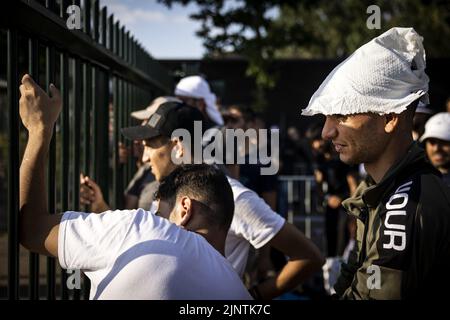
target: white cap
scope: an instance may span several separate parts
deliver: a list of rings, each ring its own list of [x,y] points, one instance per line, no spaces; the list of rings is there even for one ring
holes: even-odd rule
[[[175,89],[175,95],[190,97],[204,100],[206,105],[206,112],[210,119],[215,123],[219,125],[223,125],[224,121],[216,104],[216,95],[211,92],[209,85],[202,77],[198,76],[189,76],[180,80]]]
[[[160,105],[166,102],[183,102],[177,98],[169,96],[163,96],[157,98],[153,100],[149,106],[145,109],[137,111],[131,113],[131,117],[132,117],[139,120],[145,120],[149,119],[152,114],[157,110]]]
[[[441,112],[433,116],[426,122],[425,127],[425,133],[421,136],[420,141],[422,142],[429,138],[434,138],[446,141],[450,141],[450,113],[446,112]]]
[[[379,114],[394,113],[401,113],[414,101],[418,99],[425,104],[429,103],[427,94],[429,78],[425,73],[425,52],[422,44],[423,38],[415,32],[414,28],[392,28],[359,48],[353,54],[340,64],[331,72],[312,97],[307,108],[302,110],[302,115],[311,116],[317,114],[331,115],[336,114],[346,115],[371,112]]]

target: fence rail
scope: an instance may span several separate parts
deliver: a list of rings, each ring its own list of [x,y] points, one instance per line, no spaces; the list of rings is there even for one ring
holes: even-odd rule
[[[89,282],[85,279],[81,290],[68,290],[66,285],[67,273],[57,268],[55,258],[45,258],[46,268],[42,269],[42,257],[31,253],[27,258],[28,282],[24,284],[21,278],[23,259],[20,259],[22,251],[18,243],[19,181],[19,167],[24,145],[25,133],[20,124],[18,109],[18,90],[20,78],[24,73],[30,73],[41,86],[48,88],[50,83],[54,83],[61,89],[63,110],[56,126],[49,154],[47,191],[49,210],[53,213],[79,209],[78,197],[80,172],[91,175],[105,191],[105,198],[110,200],[112,207],[121,207],[122,192],[133,171],[131,160],[124,166],[119,163],[118,142],[131,146],[119,135],[119,129],[130,124],[129,112],[148,104],[151,99],[170,92],[173,85],[168,72],[154,60],[120,23],[96,0],[79,1],[55,0],[38,1],[34,0],[9,0],[0,12],[0,37],[6,37],[6,50],[0,46],[1,52],[6,52],[7,59],[0,63],[6,63],[7,97],[7,109],[0,105],[1,134],[6,134],[8,156],[6,170],[8,178],[7,217],[8,246],[7,297],[11,299],[27,298],[72,299],[89,298]],[[66,10],[71,4],[81,7],[82,30],[69,30],[66,25],[67,15]],[[42,281],[42,275],[46,276],[46,281]]]
[[[325,225],[322,199],[320,199],[315,178],[313,175],[282,175],[278,177],[278,208],[279,212],[285,215],[288,221],[303,230],[306,236],[314,241],[319,248],[324,249],[325,235]]]

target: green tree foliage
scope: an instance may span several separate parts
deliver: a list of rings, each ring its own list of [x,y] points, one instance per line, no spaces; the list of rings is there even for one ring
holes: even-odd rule
[[[276,57],[327,58],[343,57],[349,55],[364,43],[393,27],[414,27],[416,31],[424,37],[424,43],[428,57],[439,57],[450,56],[450,42],[442,39],[450,39],[450,1],[446,0],[433,1],[415,0],[371,0],[367,1],[355,0],[318,0],[316,1],[300,1],[295,7],[289,6],[281,6],[279,18],[274,23],[277,33],[284,35],[283,43],[276,52]],[[367,28],[366,22],[370,15],[366,9],[371,5],[377,5],[380,9],[380,14],[381,29],[372,29]]]
[[[231,1],[219,0],[157,0],[169,7],[175,4],[186,5],[190,3],[196,3],[200,11],[190,17],[201,22],[201,27],[196,34],[202,38],[209,57],[219,57],[238,55],[247,58],[249,62],[247,74],[255,78],[257,89],[256,95],[259,101],[264,101],[264,91],[275,86],[278,74],[272,67],[272,63],[275,58],[338,58],[347,56],[364,43],[394,26],[413,27],[425,38],[425,46],[428,57],[437,57],[450,56],[450,0],[284,0],[235,0]],[[370,15],[366,9],[372,4],[380,7],[381,29],[368,29],[366,22]]]

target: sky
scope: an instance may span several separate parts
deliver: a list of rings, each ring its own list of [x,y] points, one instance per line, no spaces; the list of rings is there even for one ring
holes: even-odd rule
[[[180,5],[173,5],[170,10],[164,5],[154,0],[101,0],[100,5],[108,7],[108,14],[113,13],[116,21],[118,19],[123,26],[133,35],[154,58],[160,59],[183,58],[189,58],[193,59],[202,57],[205,51],[202,44],[202,40],[194,34],[200,27],[201,23],[193,20],[189,18],[189,14],[197,12],[197,7],[194,3],[184,7]]]

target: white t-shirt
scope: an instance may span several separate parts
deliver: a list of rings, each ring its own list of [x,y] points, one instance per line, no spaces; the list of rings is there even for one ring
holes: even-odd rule
[[[262,247],[270,241],[280,230],[285,223],[285,219],[276,213],[253,191],[245,187],[238,181],[232,178],[227,177],[232,189],[235,203],[235,211],[231,226],[226,239],[225,252],[225,256],[231,263],[241,277],[244,273],[249,253],[250,245],[257,249]]]
[[[82,269],[91,281],[90,299],[202,299],[211,300],[218,299],[231,300],[252,299],[241,280],[229,262],[200,235],[181,228],[163,218],[142,209],[134,210],[110,211],[100,214],[92,214],[67,211],[62,218],[59,231],[58,253],[61,266],[66,269]]]

